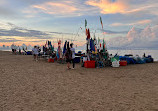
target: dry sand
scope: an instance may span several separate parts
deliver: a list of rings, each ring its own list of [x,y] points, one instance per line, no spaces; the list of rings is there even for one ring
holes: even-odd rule
[[[158,63],[145,64],[141,65],[129,65],[125,67],[115,68],[108,67],[101,69],[88,69],[80,67],[80,65],[77,65],[75,70],[67,70],[65,63],[64,65],[56,63],[48,63],[43,60],[37,62],[33,61],[32,56],[16,55],[12,55],[8,52],[4,52],[0,51],[0,111],[73,111],[71,110],[78,111],[158,111]]]

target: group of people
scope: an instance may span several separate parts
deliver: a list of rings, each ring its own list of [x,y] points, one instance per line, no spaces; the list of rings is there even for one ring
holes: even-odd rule
[[[13,44],[11,45],[12,53],[16,55],[18,51],[19,54],[21,54],[21,50],[20,46],[17,46]]]
[[[73,48],[73,44],[70,44],[70,47],[67,47],[67,49],[65,55],[66,60],[67,64],[67,69],[71,69],[70,67],[71,61],[73,64],[72,69],[76,68],[75,67],[75,48]],[[41,49],[39,47],[35,46],[34,47],[32,50],[32,53],[35,61],[38,61],[38,57],[40,53]]]

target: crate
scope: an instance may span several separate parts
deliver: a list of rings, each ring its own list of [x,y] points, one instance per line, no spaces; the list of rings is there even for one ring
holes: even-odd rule
[[[119,62],[120,66],[127,66],[127,61],[123,60],[122,60]]]
[[[95,68],[95,61],[85,61],[84,66],[86,68]]]

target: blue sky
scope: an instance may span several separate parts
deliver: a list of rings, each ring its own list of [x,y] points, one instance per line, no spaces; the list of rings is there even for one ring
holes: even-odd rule
[[[77,36],[77,44],[83,44],[84,41],[85,43],[84,22],[86,18],[88,22],[88,28],[90,28],[92,33],[96,32],[96,36],[100,36],[102,39],[101,25],[99,20],[99,16],[101,16],[103,21],[104,29],[107,33],[104,35],[105,39],[115,38],[120,36],[125,37],[129,30],[134,26],[143,29],[149,25],[153,26],[158,24],[157,20],[158,18],[158,5],[157,0],[0,0],[0,31],[1,29],[0,36],[0,45],[5,44],[11,44],[14,42],[17,44],[23,43],[34,44],[40,43],[39,44],[45,43],[43,41],[48,39],[56,41],[57,38],[61,38],[70,39],[75,36],[79,29],[79,36]],[[79,28],[82,27],[82,30]],[[62,32],[63,34],[59,33]],[[13,36],[10,35],[13,34]]]

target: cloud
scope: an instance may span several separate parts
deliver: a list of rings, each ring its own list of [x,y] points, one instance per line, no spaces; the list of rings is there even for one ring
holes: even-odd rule
[[[155,15],[158,15],[157,11],[154,10],[158,10],[158,4],[156,0],[150,1],[138,1],[140,0],[135,1],[133,0],[133,2],[129,0],[89,0],[85,2],[87,3],[86,4],[91,6],[96,7],[99,9],[101,14],[116,14],[118,13],[127,15],[132,14],[132,15],[136,14],[140,12],[141,14],[141,12]]]
[[[16,26],[15,24],[9,23],[1,23],[0,21],[0,43],[4,43],[5,41],[5,43],[16,42],[21,43],[19,42],[28,43],[35,43],[39,42],[40,44],[44,42],[46,41],[44,40],[51,40],[59,38],[59,37],[64,35],[64,40],[66,36],[75,35],[71,33],[57,32],[53,32],[45,31],[33,30],[21,27]]]
[[[0,39],[0,42],[8,42],[6,43],[11,42],[17,42],[22,40],[18,40],[13,38],[7,38],[5,39]]]
[[[0,36],[11,36],[26,37],[39,37],[39,38],[43,36],[47,36],[49,35],[45,33],[40,31],[35,30],[21,29],[17,28],[19,29],[14,28],[14,29],[7,30],[3,29],[0,30]]]
[[[108,0],[98,0],[100,1],[93,0],[89,0],[85,3],[88,5],[94,6],[99,8],[101,13],[104,14],[109,14],[122,13],[128,8],[126,3],[121,0],[112,0],[114,1]]]
[[[78,9],[73,6],[67,4],[61,3],[49,2],[47,2],[41,5],[34,5],[31,7],[39,9],[46,13],[50,14],[54,14],[58,13],[63,14],[67,14],[75,12],[75,11]]]
[[[35,4],[30,7],[30,9],[24,10],[23,13],[27,13],[30,14],[31,11],[33,14],[44,13],[46,14],[60,16],[60,17],[63,16],[75,16],[73,15],[77,16],[80,16],[80,14],[75,12],[79,11],[78,10],[78,9],[74,4],[74,2],[70,1],[64,1],[60,2],[62,1],[58,2],[57,1],[55,2],[51,2],[50,1],[40,4]],[[33,15],[31,15],[29,16],[33,17]]]
[[[0,15],[7,16],[14,15],[16,13],[14,11],[3,7],[0,7]]]
[[[46,32],[37,30],[33,30],[21,27],[19,27],[11,23],[0,23],[1,27],[0,25],[0,36],[14,36],[21,37],[25,37],[29,38],[29,37],[33,39],[51,39],[55,37],[51,37],[54,35],[52,34],[61,35],[63,34],[68,35],[74,35],[71,33],[55,32]]]
[[[105,33],[106,34],[127,34],[129,32],[127,31],[117,31],[105,30],[99,29],[100,31]]]
[[[148,19],[145,20],[143,20],[137,21],[133,23],[126,23],[128,24],[124,23],[114,23],[109,26],[128,26],[141,25],[150,24],[152,21]]]
[[[34,17],[35,15],[37,16],[39,14],[44,14],[42,13],[46,14],[51,15],[58,17],[73,17],[87,15],[91,15],[98,14],[98,11],[95,10],[98,8],[93,7],[89,7],[85,2],[84,0],[63,0],[59,1],[47,1],[40,3],[41,2],[34,4],[33,4],[28,8],[27,8],[21,12],[24,12],[22,13],[29,14],[26,16],[30,17]],[[92,13],[89,13],[90,12]]]
[[[91,0],[59,0],[61,1],[53,0],[54,1],[50,0],[43,1],[45,0],[40,0],[40,2],[37,2],[29,0],[29,6],[23,8],[21,12],[23,13],[26,18],[31,18],[40,17],[44,18],[51,17],[48,15],[50,15],[57,18],[62,17],[69,17],[88,16],[94,16],[102,14],[104,15],[109,14],[120,14],[129,19],[125,21],[129,21],[132,19],[137,19],[138,21],[138,18],[145,19],[150,19],[148,18],[154,15],[157,16],[158,14],[158,12],[154,10],[158,10],[157,3],[155,0],[151,1],[135,0]],[[130,18],[130,17],[134,17],[135,18]],[[27,1],[25,1],[26,2],[27,4]]]
[[[142,48],[150,48],[154,49],[158,47],[158,31],[157,31],[158,29],[158,25],[157,25],[153,27],[147,26],[145,29],[141,30],[134,27],[129,31],[126,37],[118,37],[110,39],[108,42],[109,47],[122,48],[133,48],[137,49]]]

